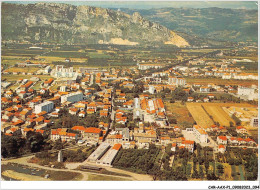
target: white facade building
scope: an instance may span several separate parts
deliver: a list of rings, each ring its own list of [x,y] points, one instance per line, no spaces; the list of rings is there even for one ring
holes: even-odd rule
[[[258,93],[255,93],[255,89],[253,88],[243,87],[239,86],[238,88],[238,92],[237,93],[241,98],[249,100],[253,100],[258,98]]]
[[[158,69],[158,68],[162,68],[163,66],[164,65],[156,64],[138,64],[138,69],[141,70],[145,70],[153,68]]]
[[[178,86],[184,86],[186,84],[186,80],[183,78],[172,77],[170,76],[168,80],[169,85],[170,84],[174,84]]]
[[[78,73],[73,71],[73,67],[66,68],[65,69],[63,65],[57,65],[55,71],[54,69],[52,73],[51,71],[51,75],[58,78],[66,77],[67,78],[71,78],[75,76]]]
[[[54,103],[50,101],[49,101],[42,103],[35,106],[35,113],[37,114],[43,111],[46,111],[47,113],[51,112],[54,108]]]
[[[83,100],[83,93],[81,92],[75,92],[77,93],[73,93],[61,96],[61,103],[68,102],[74,103],[79,101]]]
[[[208,135],[204,129],[197,125],[194,125],[193,128],[193,133],[196,137],[201,143],[207,143]]]

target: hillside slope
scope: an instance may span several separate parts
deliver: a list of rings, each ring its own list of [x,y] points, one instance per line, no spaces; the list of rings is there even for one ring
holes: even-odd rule
[[[250,41],[257,42],[258,38],[258,10],[234,9],[227,9],[212,7],[214,8],[198,8],[194,9],[190,8],[171,8],[149,9],[120,9],[129,14],[131,14],[138,11],[143,17],[151,21],[162,24],[166,27],[192,36],[196,36],[200,38],[209,38],[215,40],[224,40],[237,42],[246,41]]]

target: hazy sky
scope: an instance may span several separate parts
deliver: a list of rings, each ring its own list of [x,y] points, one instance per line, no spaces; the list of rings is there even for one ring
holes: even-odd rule
[[[170,7],[181,8],[179,7],[195,8],[199,8],[216,7],[225,8],[246,9],[258,9],[257,2],[258,1],[137,1],[84,1],[45,1],[46,2],[51,2],[64,3],[76,5],[86,5],[99,7],[108,8],[125,8],[144,9],[157,8]],[[21,3],[26,4],[31,3],[35,3],[38,1],[6,1],[4,2],[15,3]],[[39,1],[39,2],[43,2],[43,1]]]

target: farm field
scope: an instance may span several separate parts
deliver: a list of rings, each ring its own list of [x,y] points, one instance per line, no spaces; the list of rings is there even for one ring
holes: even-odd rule
[[[86,53],[77,51],[58,51],[54,50],[54,51],[49,52],[44,55],[47,57],[60,57],[64,59],[65,58],[84,58],[88,57],[86,55]]]
[[[2,52],[1,52],[3,56],[13,56],[11,55],[26,57],[33,57],[33,56],[41,54],[49,50],[44,49],[40,50],[22,49],[2,49]]]
[[[221,125],[225,126],[229,126],[231,122],[235,123],[235,122],[229,115],[225,110],[228,108],[232,107],[243,108],[249,108],[254,109],[258,106],[245,103],[187,103],[187,107],[197,124],[202,126],[207,124],[208,122],[208,126],[210,123],[210,119],[213,123],[213,121],[217,122]],[[213,118],[207,117],[205,115],[209,115]],[[203,117],[204,119],[201,118]]]
[[[194,123],[194,119],[192,117],[189,113],[189,111],[186,106],[181,104],[180,102],[172,103],[168,102],[164,102],[165,104],[168,117],[173,117],[177,119],[177,123],[185,122]]]
[[[202,104],[202,105],[208,114],[212,117],[214,121],[219,123],[220,125],[225,126],[229,126],[231,121],[232,122],[235,124],[235,122],[222,108],[222,107],[217,104],[215,105],[206,105]]]
[[[233,107],[231,106],[236,107],[255,107],[256,109],[257,105],[254,105],[246,103],[186,103],[189,104],[195,104],[199,105],[212,106],[228,107]]]
[[[254,138],[258,140],[258,128],[254,127],[245,127],[250,135]]]
[[[47,62],[49,63],[54,62],[65,62],[65,58],[67,57],[50,56],[46,56],[46,55],[44,56],[40,56],[36,57],[39,59],[43,59]],[[70,61],[75,62],[79,62],[83,63],[81,62],[85,62],[89,59],[85,57],[81,58],[82,57],[74,57],[70,59],[72,60]]]
[[[186,78],[186,82],[191,84],[198,83],[207,85],[209,83],[213,83],[217,85],[227,85],[225,84],[232,85],[246,85],[244,86],[248,85],[249,86],[255,84],[253,85],[258,85],[258,81],[256,80],[236,80],[232,79],[228,80],[224,80],[219,78]]]
[[[41,79],[41,80],[45,80],[51,78],[49,75],[8,75],[5,74],[1,75],[1,80],[7,79],[6,80],[11,82],[12,81],[16,81],[20,79],[29,79],[33,77],[37,77]]]
[[[210,117],[208,115],[204,109],[203,109],[201,104],[191,103],[187,103],[187,108],[191,114],[193,118],[196,122],[199,125],[204,128],[206,128],[214,124],[214,123]]]
[[[13,67],[8,69],[5,71],[10,72],[19,72],[32,73],[37,71],[41,68],[35,67]]]

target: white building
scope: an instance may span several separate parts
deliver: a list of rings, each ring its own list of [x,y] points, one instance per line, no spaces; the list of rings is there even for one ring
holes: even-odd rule
[[[184,86],[186,84],[186,80],[183,78],[179,78],[170,76],[168,80],[169,85],[170,84],[173,84],[179,86]]]
[[[59,91],[64,92],[68,91],[67,90],[67,86],[61,86]]]
[[[50,74],[53,76],[58,78],[67,77],[65,78],[70,78],[74,77],[77,73],[73,71],[73,67],[66,68],[65,69],[63,65],[57,65],[55,70],[52,70],[54,71]]]
[[[118,152],[122,145],[120,144],[116,144],[110,149],[109,149],[107,153],[99,160],[97,160],[97,164],[107,165],[108,166],[112,166],[112,162],[113,162]]]
[[[46,68],[45,66],[44,72],[47,74],[51,72],[51,68],[52,67],[48,66]]]
[[[163,66],[164,65],[156,64],[138,64],[138,69],[141,70],[145,70],[153,68],[158,69],[158,68],[162,68]]]
[[[237,95],[238,94],[242,98],[250,100],[253,100],[258,98],[258,93],[255,93],[255,89],[253,88],[239,86],[238,89]]]
[[[101,143],[99,147],[89,156],[87,160],[90,162],[95,162],[101,158],[108,150],[110,148],[110,144],[104,142],[102,143]]]
[[[139,98],[135,97],[137,98],[134,98],[134,108],[139,109],[140,107],[140,103]]]
[[[155,93],[155,89],[153,85],[149,85],[149,92],[150,94],[154,94]]]
[[[83,93],[81,92],[75,92],[77,93],[73,93],[61,96],[61,103],[68,102],[74,103],[79,101],[83,100]]]
[[[204,129],[197,125],[194,125],[193,128],[193,133],[201,143],[207,143],[208,135]]]
[[[54,108],[54,103],[50,101],[46,101],[46,102],[39,104],[35,106],[35,113],[37,114],[43,111],[46,111],[47,113],[51,112]]]

